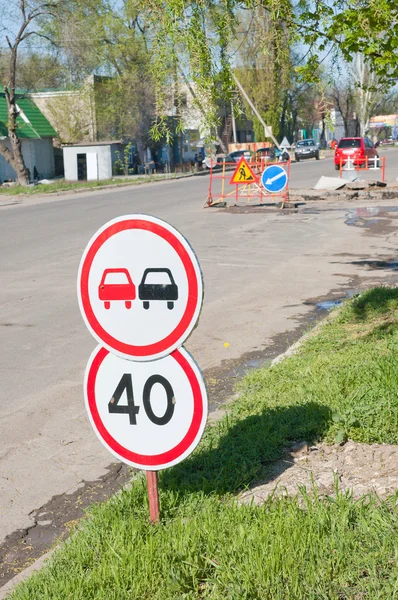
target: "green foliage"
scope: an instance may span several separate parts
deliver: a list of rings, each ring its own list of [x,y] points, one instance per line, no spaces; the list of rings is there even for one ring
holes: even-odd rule
[[[398,42],[392,25],[397,21],[396,0],[320,0],[314,4],[311,0],[300,0],[296,6],[289,0],[191,0],[184,2],[177,0],[121,0],[117,3],[107,0],[64,0],[55,20],[43,24],[44,32],[62,48],[72,80],[78,86],[87,75],[96,71],[116,78],[102,93],[99,123],[103,124],[103,137],[121,138],[127,134],[143,139],[143,130],[150,130],[153,139],[171,141],[174,129],[166,116],[171,110],[173,96],[178,97],[180,85],[187,79],[194,84],[196,98],[193,103],[201,107],[204,117],[204,128],[210,133],[218,124],[217,107],[221,104],[228,106],[237,95],[231,72],[236,65],[237,47],[242,55],[247,52],[244,81],[259,102],[260,113],[272,122],[275,134],[292,135],[297,107],[293,90],[301,85],[297,78],[313,85],[320,80],[319,56],[335,47],[347,60],[357,52],[362,52],[371,68],[376,70],[380,81],[397,78],[398,70]],[[306,63],[297,65],[296,75],[293,70],[291,51],[296,42],[309,48]],[[257,27],[243,39],[242,24]],[[181,111],[178,105],[176,119],[182,121]]]
[[[396,81],[398,73],[398,37],[395,32],[398,13],[397,0],[301,0],[297,3],[286,0],[143,0],[65,0],[51,4],[48,15],[40,17],[41,33],[53,41],[60,50],[59,60],[50,53],[42,60],[48,61],[47,73],[38,73],[44,85],[61,83],[64,74],[68,72],[68,85],[80,86],[86,77],[95,72],[113,77],[113,83],[103,86],[98,116],[98,137],[117,139],[131,137],[142,140],[150,128],[153,139],[171,141],[173,128],[164,115],[169,114],[173,96],[178,96],[180,85],[187,79],[194,84],[196,98],[194,102],[204,113],[204,127],[210,134],[218,125],[218,106],[224,103],[227,107],[237,95],[231,72],[236,65],[237,46],[243,48],[240,27],[243,22],[258,26],[257,35],[246,35],[245,48],[250,50],[250,62],[246,62],[247,74],[246,81],[260,105],[260,113],[272,122],[275,134],[286,135],[294,128],[296,105],[293,90],[299,86],[296,76],[312,85],[320,79],[320,56],[333,48],[349,61],[356,52],[362,53],[368,65],[375,71],[380,82]],[[20,63],[20,81],[33,85],[32,75],[37,69],[37,54]],[[305,64],[298,64],[294,75],[291,51],[296,42],[309,48]],[[177,106],[176,120],[182,120],[181,112]]]
[[[18,61],[18,65],[16,75],[16,87],[27,92],[45,89],[55,89],[64,88],[67,75],[65,68],[61,63],[58,56],[50,53],[43,54],[34,51],[27,53],[21,53]],[[5,51],[0,54],[0,84],[6,85],[9,79],[9,53]]]
[[[114,164],[114,168],[115,172],[114,175],[119,175],[124,174],[122,175],[129,176],[129,171],[130,155],[132,147],[132,143],[130,142],[124,147],[123,154],[118,150],[114,152],[117,158]]]
[[[95,75],[94,95],[90,102],[95,102],[96,137],[100,140],[111,139],[118,140],[133,139],[143,143],[152,122],[154,111],[155,93],[149,65],[150,60],[145,33],[145,25],[141,20],[136,1],[124,0],[116,5],[108,0],[91,1],[65,0],[56,20],[47,23],[44,30],[62,49],[66,66],[69,71],[71,84],[77,89],[85,88],[84,82],[94,71],[102,75]]]
[[[340,48],[345,57],[348,61],[354,52],[361,52],[371,65],[381,80],[396,80],[398,73],[398,39],[396,33],[396,26],[398,14],[398,6],[395,0],[368,0],[364,2],[354,1],[348,2],[346,10],[336,14],[327,31],[328,36],[333,40],[343,38]]]
[[[264,121],[271,126],[274,136],[282,138],[286,133],[286,124],[288,108],[286,100],[286,96],[292,85],[292,79],[294,75],[290,44],[292,37],[288,29],[280,25],[276,26],[269,14],[264,8],[258,7],[246,14],[243,10],[239,29],[236,35],[236,63],[235,74],[240,82],[247,91]],[[245,113],[253,119],[255,138],[259,142],[265,139],[263,126],[247,104]]]
[[[297,18],[297,28],[302,34],[302,40],[313,48],[312,56],[315,60],[319,52],[335,46],[348,63],[351,59],[357,53],[362,53],[380,81],[394,83],[398,75],[398,42],[395,25],[398,15],[398,6],[395,0],[338,0],[317,2],[315,7],[308,0],[303,0],[299,4],[300,8]],[[310,76],[312,70],[310,64],[305,70],[307,76]]]

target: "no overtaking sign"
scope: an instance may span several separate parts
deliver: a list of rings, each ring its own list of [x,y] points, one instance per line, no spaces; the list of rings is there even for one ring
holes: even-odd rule
[[[117,218],[104,225],[91,239],[83,255],[80,265],[78,279],[78,295],[80,308],[85,322],[90,332],[104,347],[122,357],[138,361],[146,361],[166,356],[181,345],[194,328],[200,313],[203,295],[202,275],[196,256],[186,239],[169,224],[154,217],[143,215],[131,215]]]

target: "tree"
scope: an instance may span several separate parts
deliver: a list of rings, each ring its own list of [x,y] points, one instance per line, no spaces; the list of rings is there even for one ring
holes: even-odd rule
[[[310,0],[205,0],[119,0],[63,0],[58,22],[62,24],[63,32],[61,36],[68,47],[67,53],[74,56],[71,65],[89,64],[87,59],[111,74],[120,72],[125,76],[130,70],[119,49],[124,48],[130,58],[129,43],[133,47],[140,38],[145,48],[147,69],[145,77],[152,81],[155,107],[155,123],[152,129],[152,135],[158,139],[168,133],[167,112],[170,88],[178,86],[181,68],[193,86],[197,97],[205,108],[207,125],[217,125],[217,105],[221,100],[228,106],[236,94],[232,73],[235,63],[235,40],[243,10],[251,21],[261,11],[266,14],[267,32],[272,57],[277,57],[278,66],[273,72],[273,78],[284,78],[284,68],[290,63],[279,59],[289,55],[289,48],[297,41],[309,47],[307,61],[296,70],[310,83],[315,83],[319,76],[320,53],[330,47],[338,48],[346,59],[357,52],[362,52],[381,80],[398,76],[398,37],[395,33],[398,11],[396,0],[319,0],[315,3]],[[272,100],[273,106],[279,106],[282,121],[286,123],[289,111],[288,98],[282,96]]]
[[[197,89],[208,96],[210,105],[216,107],[218,99],[223,98],[227,103],[233,97],[235,90],[230,73],[234,65],[233,42],[243,9],[251,16],[260,8],[266,12],[271,32],[277,33],[275,44],[278,52],[296,40],[310,48],[306,63],[298,70],[310,82],[315,82],[319,75],[320,54],[331,46],[339,49],[346,59],[357,52],[362,52],[380,78],[386,80],[398,76],[398,37],[395,33],[398,11],[396,0],[319,0],[315,3],[310,0],[301,0],[293,6],[291,0],[196,0],[185,2],[178,0],[136,0],[146,19],[146,26],[150,34],[151,68],[156,86],[157,124],[160,132],[163,126],[164,89],[169,85],[171,72],[176,64],[184,64],[190,79],[194,82]]]
[[[243,88],[247,90],[258,111],[265,122],[272,127],[273,134],[282,138],[286,134],[287,124],[287,91],[291,86],[292,79],[294,75],[289,43],[289,33],[281,23],[277,29],[269,18],[268,12],[261,7],[256,7],[248,14],[242,11],[243,16],[236,34],[236,61],[237,65],[234,71]],[[258,119],[254,117],[254,130],[257,141],[264,138],[264,128]],[[250,108],[246,111],[250,113]]]
[[[359,135],[364,138],[369,127],[370,118],[374,107],[380,94],[376,73],[370,70],[369,66],[363,54],[358,52],[355,57],[352,68],[352,72],[355,85],[355,93],[356,113],[359,126]]]
[[[75,89],[80,91],[86,89],[87,77],[96,73],[92,101],[95,108],[95,121],[96,139],[133,139],[143,143],[152,124],[155,102],[155,92],[149,64],[150,56],[147,47],[146,30],[144,22],[134,0],[120,0],[117,4],[106,0],[64,0],[57,19],[47,25],[46,34],[62,49],[63,59]],[[64,106],[64,112],[67,117],[68,106]]]
[[[18,136],[17,125],[17,119],[20,112],[18,108],[16,90],[18,55],[20,45],[31,36],[40,34],[31,27],[33,23],[44,17],[53,15],[56,4],[49,2],[42,3],[38,2],[30,2],[27,0],[19,0],[17,10],[18,20],[13,12],[7,18],[12,19],[11,23],[18,22],[16,31],[13,36],[9,31],[4,35],[8,46],[8,66],[3,74],[4,80],[4,92],[7,104],[8,123],[7,121],[8,137],[11,148],[8,147],[4,141],[0,141],[0,153],[12,167],[15,171],[18,183],[25,186],[29,184],[29,172],[25,165],[22,153],[22,148],[21,141]],[[7,14],[5,8],[3,8],[3,15]],[[7,29],[3,24],[3,30]]]
[[[344,129],[344,134],[346,137],[350,135],[349,123],[353,116],[355,109],[355,98],[353,86],[351,85],[350,80],[346,81],[335,82],[330,92],[331,98],[336,108],[340,113],[343,121]]]
[[[354,134],[350,125],[354,120],[356,124],[356,135],[364,137],[368,131],[371,116],[385,107],[392,112],[395,108],[394,104],[388,106],[389,98],[395,97],[394,90],[390,89],[380,82],[375,71],[371,67],[364,54],[358,52],[350,62],[346,64],[346,75],[339,72],[333,85],[330,94],[331,98],[342,117],[346,136]]]
[[[37,91],[41,89],[57,89],[65,87],[67,79],[67,73],[65,67],[61,62],[57,53],[44,53],[33,50],[29,50],[19,57],[16,75],[16,88],[24,90],[25,94],[31,91]]]

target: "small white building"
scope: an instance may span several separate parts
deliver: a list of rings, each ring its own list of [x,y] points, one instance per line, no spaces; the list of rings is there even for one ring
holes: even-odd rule
[[[65,180],[70,181],[89,180],[103,180],[110,179],[115,173],[115,163],[119,160],[123,162],[123,154],[126,145],[120,142],[105,141],[103,142],[97,142],[68,145],[63,147],[64,168]]]

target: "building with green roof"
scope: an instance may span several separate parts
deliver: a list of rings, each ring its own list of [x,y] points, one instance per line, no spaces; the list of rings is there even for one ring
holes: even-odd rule
[[[23,157],[26,165],[30,172],[32,179],[36,175],[41,178],[49,178],[54,176],[54,157],[53,138],[57,136],[57,132],[38,108],[32,99],[21,94],[17,94],[17,105],[20,112],[17,118],[17,132],[18,136],[21,140]],[[8,139],[8,132],[7,125],[8,117],[7,104],[4,89],[0,87],[0,138],[11,150],[11,146]],[[15,173],[13,169],[7,162],[4,157],[0,155],[0,182],[11,179],[15,181]]]

